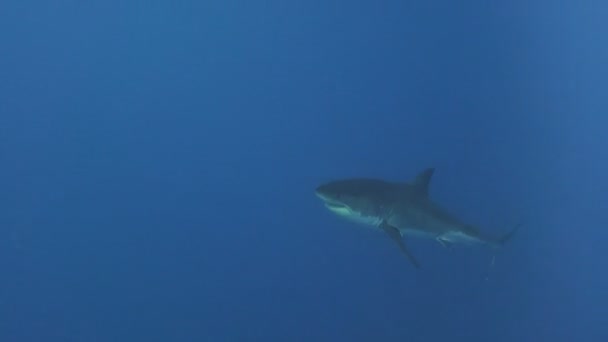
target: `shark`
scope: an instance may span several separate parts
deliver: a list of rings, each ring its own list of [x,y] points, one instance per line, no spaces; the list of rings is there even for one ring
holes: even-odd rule
[[[354,178],[332,181],[318,186],[315,190],[316,196],[321,199],[326,208],[335,214],[346,219],[383,231],[396,243],[401,251],[409,260],[414,267],[420,268],[420,264],[414,255],[410,251],[405,242],[410,237],[417,237],[434,239],[444,247],[450,247],[455,244],[464,244],[468,245],[477,244],[489,246],[495,248],[503,246],[515,233],[520,225],[500,236],[494,236],[483,232],[476,226],[463,221],[431,199],[429,195],[429,185],[436,169],[431,167],[419,172],[415,178],[407,182],[393,182],[379,179],[367,178]]]

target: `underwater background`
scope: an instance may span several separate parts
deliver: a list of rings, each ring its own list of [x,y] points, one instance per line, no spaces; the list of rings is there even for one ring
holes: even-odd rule
[[[607,211],[608,173],[608,4],[591,1],[291,1],[208,0],[204,1],[60,1],[4,0],[0,7],[0,342],[48,341],[608,341]],[[480,246],[445,249],[434,241],[418,239],[408,241],[424,268],[416,271],[383,233],[358,227],[329,213],[314,194],[315,186],[330,180],[356,176],[407,182],[426,167],[436,167],[430,196],[464,219],[493,232],[503,232],[521,221],[524,225],[508,244],[497,252]]]

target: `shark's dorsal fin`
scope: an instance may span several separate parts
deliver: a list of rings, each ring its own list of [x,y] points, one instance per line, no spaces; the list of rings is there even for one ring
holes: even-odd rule
[[[413,187],[421,194],[425,196],[428,196],[429,184],[430,182],[435,169],[433,168],[428,168],[418,174],[412,184]]]

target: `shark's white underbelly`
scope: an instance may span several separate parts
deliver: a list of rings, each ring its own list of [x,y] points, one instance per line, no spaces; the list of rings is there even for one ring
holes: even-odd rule
[[[418,237],[424,238],[428,238],[430,237],[434,238],[438,235],[421,229],[413,228],[401,228],[399,230],[403,236]]]
[[[388,223],[398,228],[401,233],[405,235],[431,236],[435,237],[451,231],[455,230],[454,226],[446,222],[432,218],[426,217],[423,219],[415,218],[417,219],[404,219],[400,217],[395,217],[393,218],[389,218]]]
[[[349,220],[358,223],[369,226],[373,226],[377,227],[381,224],[383,220],[379,217],[373,216],[366,216],[351,210],[347,207],[336,207],[328,206],[328,209],[336,214]]]
[[[399,230],[402,236],[435,239],[445,242],[456,243],[470,243],[478,240],[477,238],[463,233],[460,229],[449,222],[431,217],[430,215],[419,214],[414,216],[390,216],[386,218],[375,216],[367,216],[354,211],[347,207],[328,206],[328,208],[336,214],[354,222],[364,225],[378,228],[385,221]]]
[[[476,236],[472,236],[450,226],[445,226],[444,229],[431,229],[431,230],[420,227],[410,227],[400,228],[399,230],[403,236],[409,237],[428,238],[439,240],[446,243],[463,243],[468,244],[477,242],[481,242]]]
[[[459,242],[463,240],[467,240],[469,237],[462,233],[460,227],[456,226],[451,222],[433,217],[424,213],[410,214],[402,216],[400,215],[389,217],[388,223],[398,228],[402,235],[405,236],[439,239],[446,242]]]

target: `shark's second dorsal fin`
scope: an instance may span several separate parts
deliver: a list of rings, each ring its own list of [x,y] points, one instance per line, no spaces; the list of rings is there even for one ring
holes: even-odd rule
[[[429,184],[430,182],[435,169],[433,168],[428,168],[418,174],[412,184],[413,187],[421,194],[425,196],[428,196],[429,190]]]

